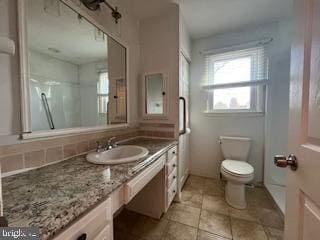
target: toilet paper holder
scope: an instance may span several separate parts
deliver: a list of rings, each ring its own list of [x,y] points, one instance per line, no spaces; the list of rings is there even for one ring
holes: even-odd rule
[[[0,35],[0,54],[5,54],[14,55],[15,53],[15,42],[12,40],[6,37],[1,37]]]

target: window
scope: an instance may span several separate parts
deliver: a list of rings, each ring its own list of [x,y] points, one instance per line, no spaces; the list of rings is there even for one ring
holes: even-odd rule
[[[100,72],[99,74],[99,78],[97,84],[97,96],[98,108],[98,112],[101,117],[102,114],[102,117],[106,115],[108,110],[109,94],[109,85],[108,72]]]
[[[259,46],[240,50],[232,51],[216,54],[206,54],[206,83],[204,87],[206,94],[206,112],[264,112],[265,85],[267,80],[268,65],[268,61],[265,55],[265,50],[263,46]]]

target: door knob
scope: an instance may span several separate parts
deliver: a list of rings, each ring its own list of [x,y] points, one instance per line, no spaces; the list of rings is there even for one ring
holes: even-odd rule
[[[283,155],[276,155],[274,158],[274,162],[277,167],[281,167],[284,168],[288,166],[294,171],[296,171],[298,166],[297,159],[295,155],[291,154],[287,157]]]

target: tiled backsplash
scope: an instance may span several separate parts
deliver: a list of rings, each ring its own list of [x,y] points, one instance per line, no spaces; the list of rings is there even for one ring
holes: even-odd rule
[[[4,173],[27,168],[32,168],[42,166],[51,163],[69,158],[92,150],[96,148],[96,141],[106,142],[111,136],[117,137],[117,140],[121,140],[134,137],[139,135],[139,131],[138,127],[133,129],[129,129],[112,131],[78,135],[44,140],[30,141],[12,145],[0,146],[0,158],[2,173]]]
[[[145,122],[140,124],[140,134],[144,136],[161,137],[170,138],[174,138],[174,134],[175,126],[174,124],[166,123],[145,123]]]
[[[147,129],[141,128],[128,128],[128,129],[87,134],[83,134],[71,136],[54,138],[50,139],[24,142],[17,144],[0,146],[0,153],[1,171],[3,173],[30,168],[38,167],[58,161],[60,161],[95,149],[97,140],[105,144],[109,137],[115,136],[118,141],[138,136],[158,137],[165,138],[174,138],[174,132],[169,129],[162,129],[158,130],[154,128]]]

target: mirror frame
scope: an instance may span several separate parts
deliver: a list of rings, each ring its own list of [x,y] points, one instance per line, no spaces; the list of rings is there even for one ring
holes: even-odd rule
[[[168,108],[169,96],[168,89],[167,84],[168,86],[168,72],[163,70],[159,71],[155,71],[149,72],[142,74],[142,115],[144,120],[165,120],[169,118],[167,118]],[[165,95],[163,99],[163,113],[161,114],[149,114],[145,111],[146,109],[147,104],[146,87],[146,76],[150,75],[154,75],[157,74],[162,74],[163,76],[163,90],[165,93]]]
[[[21,125],[22,129],[21,138],[25,139],[42,138],[55,136],[68,135],[83,133],[89,133],[110,130],[115,130],[125,128],[129,128],[131,121],[130,115],[129,94],[130,83],[129,78],[129,45],[109,31],[89,14],[86,9],[85,9],[71,0],[58,0],[63,4],[72,9],[75,13],[80,15],[97,28],[104,32],[106,34],[125,48],[126,52],[126,86],[127,84],[126,95],[127,123],[102,126],[84,127],[69,128],[50,130],[32,131],[31,122],[30,99],[29,76],[28,42],[27,33],[27,21],[26,0],[17,0],[17,11],[18,15],[17,19],[18,27],[18,33],[20,60],[20,81]]]

